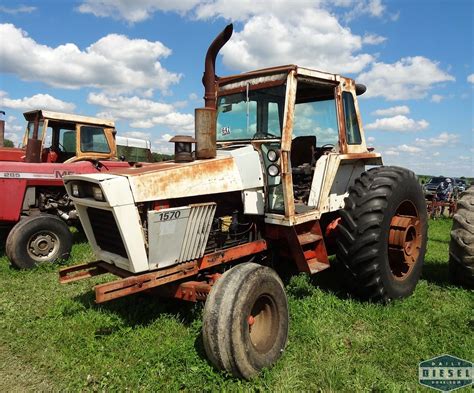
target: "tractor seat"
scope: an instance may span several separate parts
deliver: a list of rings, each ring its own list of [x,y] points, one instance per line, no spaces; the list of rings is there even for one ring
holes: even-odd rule
[[[293,168],[297,167],[304,164],[314,165],[314,159],[316,148],[316,136],[312,135],[313,136],[298,136],[292,140],[291,151],[291,164]]]

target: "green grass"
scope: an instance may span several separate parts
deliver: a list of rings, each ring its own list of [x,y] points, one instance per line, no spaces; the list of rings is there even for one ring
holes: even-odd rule
[[[241,381],[214,370],[206,360],[200,338],[202,305],[159,299],[145,295],[132,296],[101,305],[94,305],[92,286],[105,279],[99,278],[62,286],[58,285],[57,266],[43,267],[33,271],[18,271],[11,269],[2,249],[0,260],[0,391],[77,390],[91,390],[122,391],[126,389],[154,391],[167,390],[209,390],[348,391],[390,391],[423,390],[417,379],[418,362],[445,353],[472,360],[474,343],[472,312],[473,292],[452,286],[448,280],[447,267],[450,220],[430,221],[428,249],[424,275],[412,297],[386,306],[363,303],[345,296],[332,272],[324,272],[310,280],[302,275],[293,278],[287,286],[289,298],[291,325],[287,350],[278,364],[250,382]],[[81,238],[74,247],[70,264],[91,260],[92,256],[89,248]]]

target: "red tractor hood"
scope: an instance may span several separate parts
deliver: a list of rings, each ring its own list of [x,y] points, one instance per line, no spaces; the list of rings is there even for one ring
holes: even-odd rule
[[[24,160],[24,157],[26,153],[26,149],[16,148],[0,147],[0,161],[9,161],[20,162]]]

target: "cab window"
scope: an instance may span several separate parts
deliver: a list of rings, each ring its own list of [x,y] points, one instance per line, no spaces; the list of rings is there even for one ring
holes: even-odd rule
[[[107,140],[103,127],[82,126],[80,134],[80,147],[82,152],[108,153],[110,153],[110,149]]]
[[[34,126],[35,122],[33,121],[29,121],[27,127],[28,132],[27,135],[28,135],[27,138],[29,139],[33,138]],[[42,130],[44,125],[44,121],[42,119],[38,124],[38,138],[41,138]],[[25,143],[27,142],[26,140]]]
[[[344,112],[346,127],[346,136],[347,144],[352,145],[356,145],[361,144],[361,136],[357,116],[355,108],[354,101],[352,94],[348,92],[343,92],[343,102]]]

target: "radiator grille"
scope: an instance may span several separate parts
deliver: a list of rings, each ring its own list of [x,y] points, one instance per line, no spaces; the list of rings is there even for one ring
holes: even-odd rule
[[[125,258],[128,258],[126,250],[123,241],[112,212],[108,210],[99,209],[88,206],[87,211],[97,245],[103,250],[119,255]]]
[[[179,261],[182,262],[203,256],[211,227],[216,208],[216,203],[211,203],[209,204],[201,204],[191,205],[190,217],[187,225],[180,254]]]

